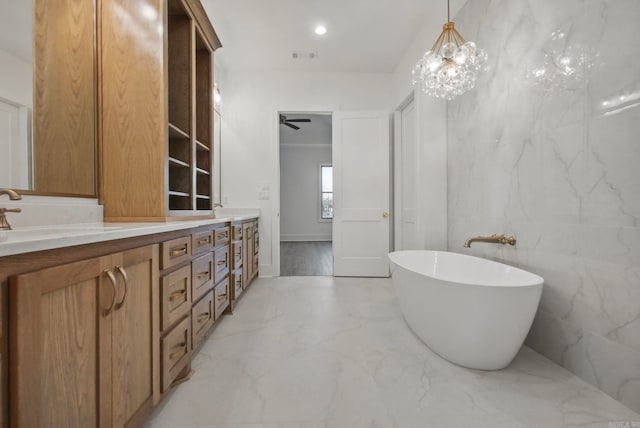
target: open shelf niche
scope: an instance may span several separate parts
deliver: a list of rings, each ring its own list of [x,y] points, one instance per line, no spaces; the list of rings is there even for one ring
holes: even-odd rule
[[[168,56],[169,86],[168,101],[169,105],[168,132],[168,161],[169,187],[168,198],[170,211],[212,211],[212,152],[211,148],[213,129],[213,50],[181,0],[168,0]]]

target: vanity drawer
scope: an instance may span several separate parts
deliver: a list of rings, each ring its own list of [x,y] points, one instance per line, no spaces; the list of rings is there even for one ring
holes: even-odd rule
[[[228,243],[230,239],[230,230],[228,226],[223,227],[219,228],[213,230],[214,238],[214,246],[216,246],[222,245]]]
[[[181,318],[189,313],[191,305],[191,271],[190,266],[186,266],[174,272],[161,278],[160,282],[162,303],[161,306],[161,330],[165,331]]]
[[[250,223],[248,223],[243,225],[244,229],[243,232],[245,239],[249,240],[252,239],[253,239],[253,225]]]
[[[209,253],[205,255],[193,260],[191,266],[192,288],[192,296],[193,302],[197,300],[207,292],[213,285],[213,253]]]
[[[232,282],[232,286],[231,287],[234,291],[234,300],[238,298],[241,294],[243,290],[242,275],[242,271],[240,270],[238,271],[233,273],[231,277]]]
[[[180,264],[187,261],[191,258],[191,235],[164,242],[161,244],[162,264],[161,268],[164,269]]]
[[[243,234],[243,228],[242,224],[233,224],[232,227],[232,239],[235,240],[242,240]]]
[[[233,261],[231,269],[233,270],[237,269],[242,266],[243,260],[243,246],[241,241],[235,242],[235,241],[231,243],[232,259]]]
[[[188,316],[161,340],[161,349],[162,355],[161,359],[162,385],[162,392],[166,392],[176,378],[188,363],[190,359],[191,339],[191,323]]]
[[[229,279],[227,278],[219,284],[214,287],[215,311],[215,319],[217,320],[228,306],[230,302],[230,294]]]
[[[213,235],[213,231],[208,231],[206,232],[195,233],[191,235],[192,245],[192,254],[195,255],[203,253],[212,249],[214,240]]]
[[[214,291],[210,290],[200,301],[193,306],[191,319],[192,321],[192,349],[196,349],[206,336],[207,333],[214,323]]]
[[[214,282],[215,284],[219,283],[229,272],[229,247],[222,247],[214,252],[214,261],[215,265]]]

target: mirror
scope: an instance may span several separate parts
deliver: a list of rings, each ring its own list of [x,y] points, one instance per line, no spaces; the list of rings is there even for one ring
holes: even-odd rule
[[[0,0],[0,99],[0,187],[6,187],[33,194],[95,197],[96,193],[96,158],[95,154],[96,108],[95,2],[91,0]]]

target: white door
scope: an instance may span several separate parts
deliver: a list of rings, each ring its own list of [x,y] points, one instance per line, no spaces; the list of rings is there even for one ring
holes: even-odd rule
[[[385,111],[360,111],[356,112],[335,112],[333,118],[334,214],[333,225],[334,276],[389,277],[389,265],[387,257],[390,241],[390,184],[389,169],[390,165],[389,128],[389,113]]]
[[[421,249],[418,226],[418,162],[419,156],[417,142],[415,103],[412,96],[395,115],[395,174],[394,187],[396,215],[395,242],[395,250]]]

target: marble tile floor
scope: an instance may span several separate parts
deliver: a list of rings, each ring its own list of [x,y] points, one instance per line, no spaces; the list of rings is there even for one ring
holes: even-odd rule
[[[431,351],[416,338],[404,322],[389,279],[314,277],[282,277],[256,280],[239,302],[234,313],[221,320],[192,363],[195,373],[191,380],[177,387],[175,392],[152,416],[147,428],[342,428],[509,427],[615,427],[614,422],[640,422],[640,415],[525,346],[510,366],[503,371],[487,372],[465,369],[447,362]]]

